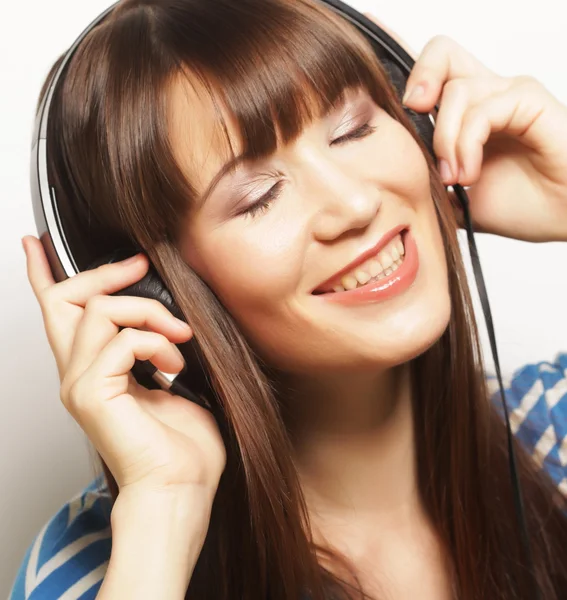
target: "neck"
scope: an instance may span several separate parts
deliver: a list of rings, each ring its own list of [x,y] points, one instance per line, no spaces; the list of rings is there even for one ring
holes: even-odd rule
[[[375,523],[387,523],[399,517],[404,524],[419,513],[415,459],[411,383],[408,363],[377,374],[343,374],[317,379],[286,375],[283,392],[288,410],[288,425],[294,450],[294,458],[308,506],[318,514],[350,519],[364,516],[365,524],[370,518]]]

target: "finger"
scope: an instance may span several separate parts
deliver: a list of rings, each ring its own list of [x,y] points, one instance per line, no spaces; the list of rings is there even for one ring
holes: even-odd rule
[[[184,366],[184,359],[177,347],[164,336],[154,332],[143,331],[131,328],[125,328],[107,344],[97,356],[89,368],[92,381],[100,381],[126,377],[134,365],[135,360],[152,362],[159,370],[169,373],[179,373]]]
[[[175,318],[168,309],[156,300],[129,296],[116,297],[101,295],[97,295],[88,300],[85,309],[84,315],[79,324],[73,342],[68,368],[69,375],[73,380],[79,377],[89,366],[106,345],[118,334],[120,327],[141,329],[142,328],[164,335],[173,343],[178,344],[187,341],[193,333],[189,325]]]
[[[76,412],[81,409],[81,404],[88,403],[109,401],[128,392],[130,372],[136,360],[144,361],[148,360],[159,369],[168,373],[179,373],[185,364],[179,350],[163,335],[153,332],[148,332],[126,327],[106,345],[82,374],[76,379],[67,375],[61,387],[62,399],[67,408]]]
[[[508,86],[504,82],[490,78],[454,79],[446,83],[443,89],[438,114],[436,115],[433,142],[434,152],[440,163],[443,159],[452,173],[445,175],[441,172],[444,183],[448,185],[456,183],[460,166],[457,156],[457,142],[461,132],[464,115],[472,107],[497,92]]]
[[[443,86],[447,81],[460,78],[486,77],[490,76],[497,77],[495,73],[489,69],[475,57],[449,36],[440,35],[434,37],[426,44],[418,58],[409,76],[403,101],[404,104],[423,112],[431,111],[439,99]],[[413,95],[412,93],[421,87],[422,93]]]
[[[83,429],[114,473],[121,474],[122,469],[138,459],[147,449],[147,434],[155,432],[156,418],[141,408],[136,396],[132,395],[132,377],[130,371],[136,360],[149,360],[160,369],[169,373],[179,372],[182,367],[182,361],[177,355],[176,349],[162,335],[130,329],[125,329],[103,349],[86,372],[74,382],[65,378],[61,386],[61,399],[65,407]]]
[[[56,302],[65,302],[84,307],[90,297],[100,294],[109,295],[125,288],[141,279],[146,273],[149,267],[149,261],[143,253],[139,253],[129,258],[115,263],[103,265],[91,270],[83,271],[61,282],[50,291],[50,298]]]
[[[433,149],[438,161],[443,182],[447,185],[455,182],[458,172],[456,167],[455,148],[457,138],[461,129],[463,115],[469,103],[469,89],[461,83],[466,80],[458,79],[448,83],[444,88],[438,114],[436,115],[433,142]]]
[[[471,185],[479,179],[482,166],[484,145],[492,134],[504,131],[512,137],[522,138],[525,142],[529,142],[529,136],[527,132],[535,130],[534,125],[542,113],[542,104],[530,98],[523,86],[513,85],[505,92],[490,97],[470,108],[463,117],[462,128],[459,134],[456,146],[456,156],[461,166],[462,172],[459,176],[459,182],[463,185]]]
[[[399,35],[373,14],[368,12],[362,13],[369,19],[374,22],[382,29],[415,60],[417,56],[417,52],[408,45],[406,41],[402,39]]]
[[[38,300],[43,291],[52,286],[56,283],[49,264],[42,244],[40,240],[34,236],[29,235],[22,237],[22,244],[26,257],[26,266],[28,279],[35,295]]]

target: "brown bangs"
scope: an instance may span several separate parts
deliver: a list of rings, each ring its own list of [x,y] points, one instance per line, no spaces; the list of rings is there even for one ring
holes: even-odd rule
[[[230,14],[230,5],[213,3],[209,16],[216,22],[203,25],[204,39],[195,39],[195,28],[188,22],[194,42],[173,44],[184,52],[178,57],[188,78],[197,76],[209,95],[208,99],[214,107],[220,127],[234,158],[234,149],[229,139],[227,126],[219,107],[221,103],[236,125],[244,158],[251,160],[262,159],[275,152],[278,146],[290,144],[312,120],[325,116],[342,101],[347,89],[365,88],[376,103],[388,110],[391,96],[385,91],[390,84],[376,56],[366,40],[341,17],[310,2],[282,0],[269,3],[269,10],[254,13],[242,9],[246,2],[239,2],[239,9]],[[178,33],[184,36],[184,24],[178,23]],[[217,31],[214,38],[209,37],[211,31]]]

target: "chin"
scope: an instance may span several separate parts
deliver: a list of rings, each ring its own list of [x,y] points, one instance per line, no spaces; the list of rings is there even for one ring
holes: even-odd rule
[[[387,326],[382,326],[382,339],[387,338],[389,343],[387,345],[380,341],[380,345],[388,355],[392,364],[401,364],[409,361],[424,353],[440,339],[449,325],[451,316],[451,299],[448,289],[443,293],[436,292],[429,301],[418,303],[413,310],[408,310],[401,312],[397,315],[393,315]]]
[[[291,337],[278,336],[278,342],[273,344],[262,343],[260,351],[267,363],[284,371],[300,373],[370,373],[399,366],[412,360],[425,352],[439,340],[450,322],[451,308],[449,290],[445,293],[436,293],[427,301],[417,302],[403,310],[393,311],[388,319],[369,319],[343,320],[340,327],[336,322],[332,328],[319,322],[316,326],[306,324]],[[302,337],[303,343],[297,344]]]
[[[402,364],[410,361],[416,358],[425,352],[435,344],[442,336],[448,327],[450,320],[450,305],[447,311],[441,311],[438,306],[434,314],[431,314],[426,318],[421,317],[421,320],[414,323],[413,327],[409,326],[398,332],[392,344],[389,349],[389,354],[391,358],[391,366]]]
[[[348,337],[342,336],[343,341],[350,338],[347,348],[343,346],[343,360],[352,365],[358,361],[363,370],[391,368],[410,361],[424,353],[438,341],[447,329],[451,316],[451,301],[449,291],[443,293],[437,292],[425,301],[412,303],[403,310],[393,311],[387,318],[371,322],[359,322],[356,328],[359,332]],[[350,361],[346,358],[350,354]]]

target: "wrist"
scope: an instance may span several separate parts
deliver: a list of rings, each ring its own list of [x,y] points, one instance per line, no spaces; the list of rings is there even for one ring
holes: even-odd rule
[[[127,489],[119,493],[111,513],[112,544],[111,555],[103,586],[109,598],[122,597],[118,591],[124,590],[129,593],[125,596],[143,600],[168,600],[183,599],[205,539],[209,524],[212,501],[207,494],[193,490],[177,493],[159,491],[140,494]]]
[[[129,539],[136,538],[141,542],[145,539],[171,546],[178,545],[180,548],[205,537],[209,523],[212,500],[208,493],[194,489],[181,492],[161,491],[154,491],[142,494],[132,493],[128,490],[120,491],[112,510],[111,521],[113,540]]]

